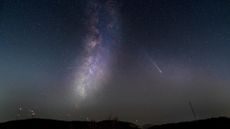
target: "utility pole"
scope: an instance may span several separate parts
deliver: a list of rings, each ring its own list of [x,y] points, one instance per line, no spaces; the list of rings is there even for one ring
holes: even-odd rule
[[[197,117],[197,116],[191,101],[189,101],[189,106],[193,115],[193,116],[196,121]]]

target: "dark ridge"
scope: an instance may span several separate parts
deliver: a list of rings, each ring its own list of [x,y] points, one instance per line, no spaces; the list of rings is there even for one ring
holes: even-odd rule
[[[0,129],[139,129],[137,125],[128,122],[124,122],[115,120],[107,120],[98,122],[92,121],[72,121],[70,122],[58,120],[42,119],[28,119],[24,120],[19,120],[11,121],[3,123],[0,124]]]
[[[106,120],[97,122],[95,121],[69,121],[71,122],[58,120],[42,119],[28,119],[26,120],[19,120],[11,121],[3,123],[0,124],[0,129],[141,129],[136,125],[132,123],[122,121],[114,120]],[[212,118],[203,120],[199,120],[187,122],[174,123],[161,125],[157,125],[149,127],[143,129],[191,129],[204,128],[225,129],[230,129],[230,119],[226,117],[220,117],[216,118]]]
[[[138,126],[132,123],[120,121],[114,120],[105,120],[97,123],[99,127],[102,127],[99,129],[106,129],[110,128],[111,129],[111,128],[116,129],[130,129],[128,128],[132,129],[130,128],[134,129],[138,129]]]
[[[25,120],[19,120],[11,121],[3,123],[0,125],[0,129],[64,129],[68,126],[68,122],[56,120],[42,119],[27,119]]]
[[[201,120],[192,121],[188,122],[171,123],[169,124],[159,125],[153,126],[147,129],[196,129],[201,128],[206,129],[207,127],[207,129],[211,128],[218,129],[230,129],[230,119],[226,117],[219,117],[217,118],[212,118]]]

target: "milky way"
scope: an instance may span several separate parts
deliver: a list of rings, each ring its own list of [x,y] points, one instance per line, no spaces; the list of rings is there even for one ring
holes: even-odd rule
[[[198,118],[206,118],[222,116],[230,117],[230,67],[229,57],[230,53],[230,33],[229,0],[108,0],[0,0],[0,103],[0,122],[18,119],[38,118],[55,119],[68,121],[83,120],[93,120],[97,121],[114,118],[124,121],[134,122],[138,124],[159,124],[193,120],[194,118],[188,102],[190,101]]]
[[[112,58],[111,48],[117,41],[117,36],[118,28],[117,24],[116,7],[116,2],[112,0],[109,0],[105,2],[101,2],[97,0],[89,1],[86,12],[87,18],[87,34],[85,38],[85,48],[82,59],[82,65],[76,69],[76,76],[74,82],[76,88],[76,92],[79,98],[83,99],[87,97],[95,92],[103,85],[108,78],[109,74],[108,70],[110,66]]]

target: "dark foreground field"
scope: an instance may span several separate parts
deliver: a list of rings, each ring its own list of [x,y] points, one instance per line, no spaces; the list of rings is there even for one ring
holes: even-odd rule
[[[0,124],[0,129],[140,129],[142,128],[134,124],[127,122],[108,120],[97,122],[92,122],[74,121],[70,122],[53,120],[41,119],[29,119],[27,120],[23,120],[11,121],[3,123]],[[204,128],[226,129],[230,129],[230,118],[220,117],[218,118],[214,118],[203,120],[194,121],[188,122],[174,123],[172,124],[158,125],[147,128],[148,129],[196,129],[201,128],[206,129]]]

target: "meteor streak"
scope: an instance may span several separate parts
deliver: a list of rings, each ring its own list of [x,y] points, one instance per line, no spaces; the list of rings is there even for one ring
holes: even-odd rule
[[[161,69],[156,63],[156,61],[155,63],[152,59],[151,61],[152,63],[156,68],[159,72],[159,73],[163,73]]]
[[[164,73],[163,72],[162,70],[154,60],[150,57],[148,53],[146,53],[147,58],[148,58],[153,66],[157,69],[160,74]]]
[[[158,70],[161,75],[163,72],[161,69],[154,60],[150,58],[150,60],[153,66]]]

